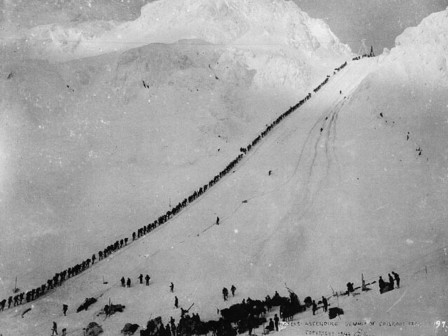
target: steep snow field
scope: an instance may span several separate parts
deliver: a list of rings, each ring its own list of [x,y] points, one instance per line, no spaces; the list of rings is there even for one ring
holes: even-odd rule
[[[117,335],[126,321],[145,325],[149,317],[179,318],[180,312],[172,306],[176,294],[182,307],[190,307],[204,319],[218,319],[217,310],[229,306],[222,301],[220,289],[236,284],[237,294],[228,304],[239,302],[244,298],[263,298],[277,290],[285,296],[285,284],[300,296],[319,297],[343,290],[349,280],[359,285],[362,273],[369,283],[394,269],[402,275],[402,288],[380,296],[377,289],[352,297],[331,298],[330,305],[339,305],[347,312],[339,321],[380,321],[419,322],[419,327],[364,328],[368,335],[430,335],[445,331],[434,327],[434,321],[447,319],[446,289],[447,193],[447,109],[446,36],[442,33],[448,22],[447,11],[431,15],[418,28],[405,31],[389,55],[351,62],[325,86],[257,145],[230,174],[175,218],[35,302],[0,313],[0,333],[7,335],[49,334],[52,320],[75,336],[92,320],[102,325],[106,335]],[[206,182],[222,169],[260,130],[324,79],[340,56],[335,50],[318,72],[305,61],[301,91],[291,84],[280,90],[268,76],[259,82],[262,67],[251,67],[246,51],[196,40],[168,45],[154,44],[131,50],[54,64],[45,61],[8,59],[2,63],[2,161],[1,182],[3,217],[1,275],[3,286],[0,298],[10,294],[16,272],[20,275],[19,287],[26,289],[42,283],[55,272],[87,257],[153,219]],[[126,305],[125,311],[105,320],[95,315],[109,300]],[[152,276],[151,286],[135,285],[128,290],[121,287],[118,280],[123,276],[135,279],[141,273]],[[91,295],[100,301],[86,312],[76,313],[75,308]],[[326,315],[307,312],[295,318],[304,321],[328,321]],[[286,335],[305,334],[307,328],[288,326],[279,333]],[[60,313],[63,302],[70,306],[67,318]],[[169,282],[175,283],[175,294],[169,293]],[[22,318],[21,313],[31,305],[33,309]],[[221,218],[220,226],[214,224],[217,215]]]
[[[53,58],[52,49],[40,55],[44,60],[32,59],[22,47],[31,48],[34,40],[30,38],[24,45],[4,42],[2,55],[1,148],[2,234],[0,248],[2,256],[15,256],[2,259],[2,296],[9,292],[17,275],[19,288],[28,288],[44,281],[51,274],[93,253],[157,216],[226,165],[238,152],[240,146],[251,140],[264,125],[297,101],[350,53],[321,21],[312,19],[289,3],[263,1],[251,8],[251,2],[221,2],[214,4],[191,0],[191,14],[180,0],[173,7],[164,0],[147,6],[137,20],[126,23],[129,35],[119,43],[110,43],[122,51],[87,57],[82,51],[79,59],[51,64],[44,59]],[[223,29],[222,20],[230,20],[238,33],[234,39],[247,38],[255,45],[235,43],[216,45],[200,39],[182,40],[187,37],[206,35],[184,35],[191,27],[184,22],[202,16],[215,22],[216,30]],[[179,27],[178,42],[171,44],[154,43],[135,48],[136,44],[126,42],[149,31],[149,24],[160,30],[151,15],[170,15],[173,8],[186,12],[183,22],[180,17],[175,24]],[[280,45],[263,44],[271,37],[276,39],[285,34]],[[75,57],[70,50],[62,49],[63,59]],[[276,19],[268,20],[268,12],[275,9],[278,13]],[[253,9],[263,14],[263,20],[250,16]],[[294,45],[295,37],[304,39],[306,45]],[[109,43],[99,34],[96,44]],[[155,34],[161,42],[168,42],[163,34]],[[290,10],[284,22],[277,18]]]

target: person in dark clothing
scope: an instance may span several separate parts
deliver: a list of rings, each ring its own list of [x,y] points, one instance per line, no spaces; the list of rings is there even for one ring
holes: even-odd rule
[[[350,295],[350,293],[354,291],[353,284],[354,286],[354,284],[350,282],[348,282],[346,286],[347,286],[347,294]]]
[[[127,287],[130,288],[131,286],[131,281],[129,277],[127,280]]]
[[[279,331],[279,318],[277,314],[276,313],[274,317],[275,329],[277,331]]]
[[[173,335],[175,335],[176,327],[175,323],[175,319],[172,317],[170,317],[170,324]]]
[[[66,328],[64,328],[63,327],[61,336],[66,336],[67,335],[66,330]]]
[[[394,290],[394,279],[390,273],[388,275],[390,286],[391,291],[393,288]]]
[[[272,319],[271,317],[268,325],[266,328],[266,330],[270,332],[273,331],[274,331],[275,326],[274,325],[274,321]]]
[[[400,286],[400,278],[398,274],[394,272],[392,272],[393,275],[395,279],[397,286],[398,289]]]
[[[250,315],[249,313],[248,321],[247,321],[249,333],[249,335],[252,335],[252,331],[254,326],[254,318],[251,313]]]
[[[327,299],[323,296],[322,295],[322,300],[324,312],[327,312],[328,307],[328,303]]]
[[[171,328],[169,323],[168,324],[167,323],[165,327],[166,335],[171,335]]]
[[[383,291],[385,287],[385,283],[383,279],[382,280],[382,276],[380,276],[378,282],[380,290],[380,293],[382,293],[382,291]]]
[[[52,332],[52,336],[54,335],[58,335],[57,328],[57,323],[55,322],[53,322]]]
[[[136,239],[136,234],[134,231],[132,235],[133,241]]]
[[[233,297],[235,294],[236,288],[233,284],[231,287],[231,292]]]
[[[93,265],[96,259],[96,258],[95,254],[93,254],[91,259],[92,261],[92,265]]]
[[[216,225],[219,225],[220,221],[219,217],[217,217],[216,221]]]
[[[176,295],[175,298],[175,304],[174,302],[175,308],[179,308],[178,303],[178,299]]]
[[[312,302],[312,308],[313,314],[314,316],[317,310],[317,305],[314,299]]]
[[[121,280],[122,287],[125,287],[126,283],[126,281],[124,277],[122,277]]]
[[[144,283],[143,282],[143,276],[141,273],[138,278],[140,280],[140,284]]]
[[[145,277],[146,285],[147,286],[149,286],[150,275],[149,277],[148,273]]]
[[[174,290],[174,286],[173,282],[171,282],[170,287],[170,291],[173,292]]]
[[[63,313],[65,317],[67,312],[68,308],[68,305],[64,304],[63,305]]]
[[[226,301],[228,297],[228,290],[225,286],[222,291],[224,301]]]

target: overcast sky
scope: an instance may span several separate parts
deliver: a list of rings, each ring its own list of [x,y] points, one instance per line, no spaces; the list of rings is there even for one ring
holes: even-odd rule
[[[395,38],[406,28],[410,26],[416,26],[425,17],[431,13],[443,10],[448,7],[448,0],[293,0],[298,6],[312,17],[324,19],[329,26],[342,42],[349,44],[353,51],[357,53],[361,44],[361,39],[365,38],[367,46],[373,45],[377,53],[381,53],[384,47],[390,48],[394,46]]]

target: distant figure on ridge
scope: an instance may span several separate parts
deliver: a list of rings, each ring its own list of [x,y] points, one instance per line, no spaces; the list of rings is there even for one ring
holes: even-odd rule
[[[170,291],[173,292],[174,292],[174,286],[173,282],[171,282],[170,287]]]

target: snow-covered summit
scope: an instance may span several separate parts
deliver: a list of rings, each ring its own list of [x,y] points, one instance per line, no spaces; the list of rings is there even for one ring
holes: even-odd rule
[[[409,76],[435,79],[435,78],[447,80],[448,76],[447,70],[448,66],[448,7],[446,10],[432,14],[425,18],[418,26],[407,28],[401,35],[396,38],[396,47],[391,50],[390,55],[385,58],[386,63],[391,62],[395,64],[394,67],[398,67],[401,71]]]
[[[299,9],[294,2],[281,0],[270,1],[266,0],[220,0],[216,1],[194,0],[161,0],[147,4],[142,8],[140,17],[136,20],[123,23],[110,22],[101,24],[97,22],[65,25],[43,25],[31,29],[27,37],[34,56],[63,60],[107,53],[112,51],[125,50],[152,43],[171,43],[184,39],[200,39],[213,44],[236,45],[240,47],[251,47],[278,48],[282,46],[288,46],[302,51],[309,55],[316,53],[337,56],[346,56],[351,53],[348,46],[341,43],[322,20],[313,19]]]

